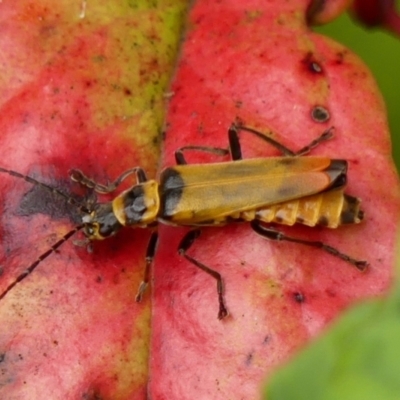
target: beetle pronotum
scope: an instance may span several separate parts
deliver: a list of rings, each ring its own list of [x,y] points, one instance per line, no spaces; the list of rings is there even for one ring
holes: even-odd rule
[[[136,175],[136,184],[124,191],[108,202],[98,202],[96,197],[92,196],[84,202],[80,202],[51,187],[32,178],[11,170],[0,167],[0,171],[42,187],[64,197],[80,211],[82,220],[80,224],[64,236],[34,262],[7,287],[0,296],[1,300],[19,282],[24,279],[47,257],[78,231],[82,230],[88,244],[95,240],[102,240],[115,234],[123,227],[156,227],[157,223],[166,223],[170,225],[195,227],[181,239],[178,252],[190,262],[216,279],[219,305],[218,318],[223,319],[228,313],[223,296],[222,278],[219,273],[186,253],[199,235],[202,226],[220,226],[233,221],[248,221],[252,229],[264,238],[289,241],[318,248],[357,267],[361,272],[369,265],[364,261],[357,260],[322,242],[291,237],[270,227],[271,223],[290,225],[297,223],[312,226],[320,225],[335,229],[341,225],[359,223],[363,218],[363,213],[360,209],[360,200],[344,193],[347,175],[347,161],[322,157],[302,157],[319,144],[332,137],[332,128],[327,130],[319,137],[297,152],[292,151],[270,137],[254,129],[235,123],[228,129],[229,149],[195,146],[186,146],[175,151],[177,166],[166,168],[161,172],[159,182],[148,179],[142,168],[136,167],[125,172],[112,184],[104,185],[97,183],[78,170],[72,170],[71,179],[101,194],[111,193],[129,176]],[[239,137],[239,131],[248,132],[267,142],[283,153],[282,157],[243,159]],[[184,153],[189,150],[198,150],[223,155],[230,154],[232,161],[204,164],[187,164]],[[135,301],[140,301],[149,280],[150,268],[155,253],[158,237],[156,230],[151,235],[147,250],[145,274]]]

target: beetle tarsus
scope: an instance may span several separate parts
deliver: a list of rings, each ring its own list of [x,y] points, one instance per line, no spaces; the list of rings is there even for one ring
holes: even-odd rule
[[[219,306],[218,319],[221,320],[225,318],[229,315],[229,313],[226,308],[224,302],[224,298],[223,300],[222,292],[218,297],[219,302]]]
[[[135,301],[139,303],[142,301],[143,295],[147,288],[150,278],[150,272],[157,246],[158,242],[158,232],[153,232],[150,237],[147,248],[146,253],[145,261],[146,261],[145,269],[142,282],[140,283],[137,294],[135,297]]]
[[[147,282],[142,281],[139,286],[138,292],[137,293],[135,297],[135,301],[138,303],[140,303],[141,302],[143,297],[143,293],[146,291],[148,284]]]

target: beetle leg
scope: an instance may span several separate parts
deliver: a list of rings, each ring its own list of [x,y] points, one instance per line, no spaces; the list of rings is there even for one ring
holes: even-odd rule
[[[301,244],[321,249],[332,255],[341,259],[355,266],[359,270],[364,272],[368,265],[366,261],[357,260],[341,252],[335,248],[324,243],[320,241],[313,241],[305,240],[288,236],[281,232],[265,227],[260,221],[254,220],[251,222],[251,226],[254,231],[261,236],[268,239],[280,241],[287,241]]]
[[[214,278],[217,282],[217,290],[219,306],[218,319],[224,319],[228,314],[228,312],[224,302],[223,293],[223,287],[222,278],[220,274],[216,271],[208,267],[197,260],[186,254],[186,253],[201,233],[201,229],[196,229],[190,231],[185,235],[181,241],[178,249],[178,253],[185,258],[194,265]]]
[[[243,131],[251,133],[268,143],[279,150],[283,155],[288,156],[294,156],[297,154],[291,150],[277,141],[263,133],[251,128],[241,125],[237,123],[233,123],[230,127],[228,131],[229,140],[232,157],[233,160],[237,160],[242,159],[241,149],[239,137],[239,131]]]
[[[148,180],[143,169],[139,167],[135,167],[126,171],[119,176],[115,181],[106,185],[100,184],[88,177],[81,171],[77,169],[72,169],[70,172],[70,176],[71,180],[89,188],[93,190],[98,193],[105,194],[113,192],[127,177],[133,174],[136,174],[136,183],[142,183]]]
[[[201,151],[223,156],[229,154],[229,150],[224,148],[213,147],[203,146],[190,145],[182,147],[175,151],[175,159],[177,164],[179,165],[183,165],[187,164],[187,162],[184,156],[184,152],[188,150],[194,150]]]
[[[240,128],[236,125],[232,124],[228,130],[228,132],[229,146],[232,160],[239,160],[243,159],[242,153],[241,146],[238,133]]]
[[[298,151],[296,152],[291,150],[271,137],[261,132],[251,128],[243,126],[238,123],[233,123],[229,129],[228,133],[229,137],[230,149],[232,155],[232,159],[235,160],[242,159],[241,150],[239,140],[239,131],[243,131],[251,133],[263,140],[277,149],[285,156],[301,156],[306,154],[321,143],[333,137],[333,132],[334,128],[332,127],[326,130],[318,137]]]
[[[294,154],[297,156],[301,156],[304,155],[308,153],[314,148],[318,146],[319,144],[332,138],[334,129],[335,128],[331,127],[330,128],[326,130],[318,137],[305,146]]]
[[[151,235],[147,248],[145,262],[146,260],[146,264],[143,279],[139,286],[139,288],[135,300],[137,302],[141,302],[144,293],[148,285],[150,278],[150,272],[151,266],[153,262],[158,241],[158,233],[154,231]]]

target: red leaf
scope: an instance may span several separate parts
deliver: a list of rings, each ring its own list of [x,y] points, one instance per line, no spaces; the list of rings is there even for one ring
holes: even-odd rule
[[[0,2],[0,46],[2,75],[0,97],[1,166],[26,174],[66,192],[78,191],[78,185],[70,184],[68,170],[78,168],[101,182],[113,179],[136,164],[144,167],[153,176],[157,168],[158,142],[163,114],[164,95],[177,45],[182,4],[135,8],[126,3],[43,2],[21,1],[17,3]],[[146,392],[150,310],[149,295],[141,305],[134,302],[136,291],[142,277],[148,232],[126,230],[116,238],[94,244],[94,252],[90,255],[84,247],[73,246],[72,239],[39,264],[35,271],[12,289],[0,303],[0,360],[2,372],[0,398],[50,399],[143,399]],[[64,234],[80,221],[78,211],[45,189],[1,173],[1,233],[0,262],[2,269],[0,293]]]
[[[164,158],[164,165],[173,165],[173,152],[186,144],[227,147],[227,127],[237,118],[266,133],[273,131],[273,137],[293,149],[299,149],[331,126],[335,127],[335,139],[314,149],[313,154],[349,160],[348,193],[362,198],[366,216],[364,223],[335,230],[302,227],[282,228],[285,233],[305,239],[323,241],[356,258],[369,260],[371,266],[365,274],[321,251],[294,244],[267,242],[253,233],[247,224],[204,229],[203,235],[192,247],[190,255],[221,273],[225,284],[225,299],[231,315],[221,322],[217,318],[218,306],[214,280],[178,256],[175,251],[182,236],[181,229],[162,227],[155,269],[150,395],[158,399],[253,399],[258,397],[258,383],[278,365],[287,360],[294,351],[320,333],[330,321],[349,305],[363,298],[381,294],[388,288],[392,272],[394,240],[399,211],[399,186],[391,158],[384,105],[375,83],[360,60],[340,45],[311,32],[305,24],[306,2],[253,2],[227,1],[215,3],[198,1],[191,12],[189,26],[177,72],[173,84],[168,116]],[[277,155],[277,151],[242,133],[245,157]],[[312,114],[316,107],[323,107],[331,116],[326,122],[313,119]],[[193,155],[192,162],[203,161],[207,158]]]

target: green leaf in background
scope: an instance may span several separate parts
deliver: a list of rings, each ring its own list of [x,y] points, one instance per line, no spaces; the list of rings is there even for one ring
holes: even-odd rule
[[[314,29],[320,33],[329,36],[353,50],[368,66],[375,77],[383,95],[387,106],[389,124],[392,138],[394,159],[398,170],[400,170],[400,115],[399,111],[400,97],[399,85],[397,84],[398,74],[400,70],[400,38],[393,36],[386,32],[380,29],[365,29],[358,23],[351,19],[347,13],[338,18],[331,23]]]
[[[400,358],[400,284],[398,283],[388,298],[384,299],[375,299],[357,306],[341,318],[325,336],[302,352],[295,360],[272,376],[265,391],[265,397],[269,400],[300,400],[304,399],[311,400],[374,400],[378,399],[391,400],[396,400],[400,398],[400,382],[399,378]]]

